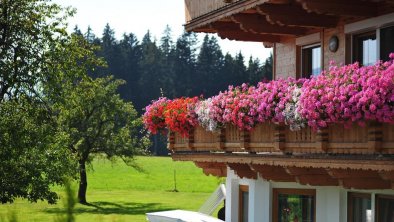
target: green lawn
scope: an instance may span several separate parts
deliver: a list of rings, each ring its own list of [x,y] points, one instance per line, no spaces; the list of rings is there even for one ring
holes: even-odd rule
[[[220,181],[214,177],[208,177],[203,174],[201,169],[197,168],[192,162],[173,162],[169,157],[138,157],[137,161],[145,172],[141,173],[126,165],[121,161],[111,162],[104,159],[96,159],[93,164],[92,168],[88,173],[88,190],[87,199],[91,206],[85,206],[78,204],[75,211],[76,221],[113,222],[129,221],[133,222],[146,221],[145,216],[145,212],[161,211],[165,210],[178,209],[197,210],[210,194],[218,185]],[[57,205],[50,205],[44,202],[34,203],[29,203],[23,200],[17,200],[14,204],[0,205],[0,221],[8,221],[7,218],[12,213],[16,214],[18,221],[54,221],[57,216],[63,212],[63,202],[62,198]],[[172,192],[174,189],[174,168],[176,171],[177,189],[180,192]],[[61,195],[62,193],[62,188],[55,188]]]

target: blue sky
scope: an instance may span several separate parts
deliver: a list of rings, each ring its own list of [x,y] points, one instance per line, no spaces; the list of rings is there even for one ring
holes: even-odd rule
[[[155,37],[160,38],[167,23],[171,27],[174,41],[183,31],[183,25],[185,22],[184,0],[112,0],[54,0],[52,1],[64,6],[71,6],[77,9],[77,13],[74,17],[69,19],[70,30],[77,24],[82,31],[85,32],[89,24],[96,35],[100,36],[104,27],[108,22],[115,31],[115,34],[118,39],[125,33],[134,33],[141,40],[143,35],[149,30]],[[265,49],[262,43],[247,43],[225,40],[221,40],[220,44],[224,53],[228,51],[233,55],[237,52],[241,50],[245,57],[247,58],[251,55],[263,60],[268,56],[271,50]]]

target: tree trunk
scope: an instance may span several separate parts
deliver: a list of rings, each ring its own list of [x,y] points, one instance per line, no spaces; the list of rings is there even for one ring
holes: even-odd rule
[[[79,162],[80,180],[78,193],[78,197],[79,203],[83,204],[87,204],[86,198],[87,184],[86,164],[86,161],[84,160],[80,160]]]

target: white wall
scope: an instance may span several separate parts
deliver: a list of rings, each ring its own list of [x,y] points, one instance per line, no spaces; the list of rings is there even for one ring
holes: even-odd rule
[[[321,187],[301,185],[297,183],[270,182],[260,178],[256,180],[245,179],[241,179],[229,168],[227,172],[226,188],[227,192],[226,201],[226,222],[238,222],[238,211],[239,185],[249,185],[249,222],[272,222],[272,188],[279,188],[306,189],[316,189],[316,221],[321,222],[343,222],[347,221],[347,192],[362,192],[371,194],[372,210],[372,214],[374,214],[375,202],[375,194],[383,194],[394,195],[394,190],[350,190],[339,187]],[[372,215],[372,222],[374,222],[374,215]]]

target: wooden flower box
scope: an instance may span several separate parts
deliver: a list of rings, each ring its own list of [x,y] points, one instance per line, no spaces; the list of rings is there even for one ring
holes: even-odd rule
[[[198,152],[202,151],[219,152],[240,152],[259,153],[264,152],[273,153],[277,152],[288,153],[308,153],[312,154],[317,153],[344,154],[394,154],[394,125],[371,122],[365,127],[361,127],[355,124],[350,128],[346,128],[342,125],[333,125],[319,131],[315,131],[308,127],[298,131],[291,131],[288,126],[269,123],[259,124],[250,132],[238,130],[234,125],[228,125],[218,132],[210,132],[205,130],[199,126],[192,131],[188,137],[183,137],[177,133],[170,133],[168,147],[172,152],[183,151],[194,151]]]

